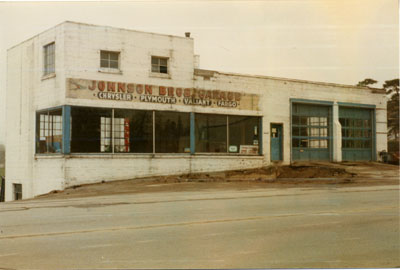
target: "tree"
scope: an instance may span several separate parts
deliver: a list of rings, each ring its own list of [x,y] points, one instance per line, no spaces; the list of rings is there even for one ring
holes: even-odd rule
[[[367,87],[369,85],[376,84],[377,82],[376,80],[369,78],[367,78],[362,81],[358,82],[357,86],[363,87]]]
[[[387,94],[390,98],[390,99],[387,103],[387,114],[388,130],[388,134],[389,136],[393,136],[395,140],[399,140],[399,79],[394,79],[392,80],[388,80],[383,84],[383,88],[385,89]]]

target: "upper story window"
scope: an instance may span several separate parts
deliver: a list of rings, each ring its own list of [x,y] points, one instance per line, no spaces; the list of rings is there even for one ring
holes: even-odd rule
[[[44,74],[42,75],[46,75],[55,73],[55,44],[54,42],[44,46]]]
[[[157,73],[161,73],[168,74],[168,59],[169,58],[152,56],[151,59],[152,68],[152,72]]]
[[[119,69],[119,59],[120,53],[118,52],[105,51],[101,51],[100,60],[100,67],[102,68]]]

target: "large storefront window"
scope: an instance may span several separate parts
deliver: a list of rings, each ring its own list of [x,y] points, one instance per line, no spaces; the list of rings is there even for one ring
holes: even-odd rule
[[[249,153],[258,154],[259,142],[259,117],[239,116],[228,116],[229,122],[229,153]]]
[[[67,106],[64,118],[62,109],[44,111],[37,113],[37,126],[36,153],[148,153],[194,153],[216,153],[254,155],[259,155],[259,144],[261,140],[260,123],[260,117],[219,115],[211,114],[194,114],[194,118],[191,118],[191,113],[178,112],[101,108]],[[63,134],[63,117],[66,122],[65,129],[68,134]],[[66,142],[66,147],[63,152],[62,142]],[[194,133],[190,134],[193,127]]]
[[[36,130],[36,153],[61,153],[62,147],[62,112],[61,108],[56,110],[51,110],[39,112],[36,115],[36,123],[37,121]]]
[[[195,126],[196,152],[205,152],[220,153],[227,152],[227,116],[223,115],[197,114],[195,116]]]
[[[129,110],[115,109],[114,116],[114,152],[139,153],[153,153],[153,112],[149,111]]]
[[[111,142],[112,138],[112,109],[89,108],[73,107],[71,109],[71,152],[80,153],[103,153],[112,152],[112,146]]]
[[[161,111],[155,111],[155,139],[156,145],[155,149],[156,153],[190,153],[190,113],[169,112]]]

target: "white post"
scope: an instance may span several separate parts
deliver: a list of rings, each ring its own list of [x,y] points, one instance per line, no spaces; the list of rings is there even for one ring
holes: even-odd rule
[[[333,153],[333,161],[336,162],[341,162],[342,160],[342,142],[341,125],[339,121],[339,107],[337,103],[338,102],[334,102],[333,107],[333,111],[332,116],[333,114],[333,129],[332,133],[333,139],[332,137],[333,149],[332,147]]]

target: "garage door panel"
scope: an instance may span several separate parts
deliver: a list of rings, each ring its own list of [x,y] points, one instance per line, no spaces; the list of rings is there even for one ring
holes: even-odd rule
[[[331,107],[311,104],[306,104],[292,103],[292,159],[296,161],[330,160],[331,154],[330,150],[331,140],[330,134],[331,128]]]
[[[339,118],[342,128],[342,161],[368,161],[372,160],[373,143],[373,110],[371,109],[347,107],[339,107]]]

